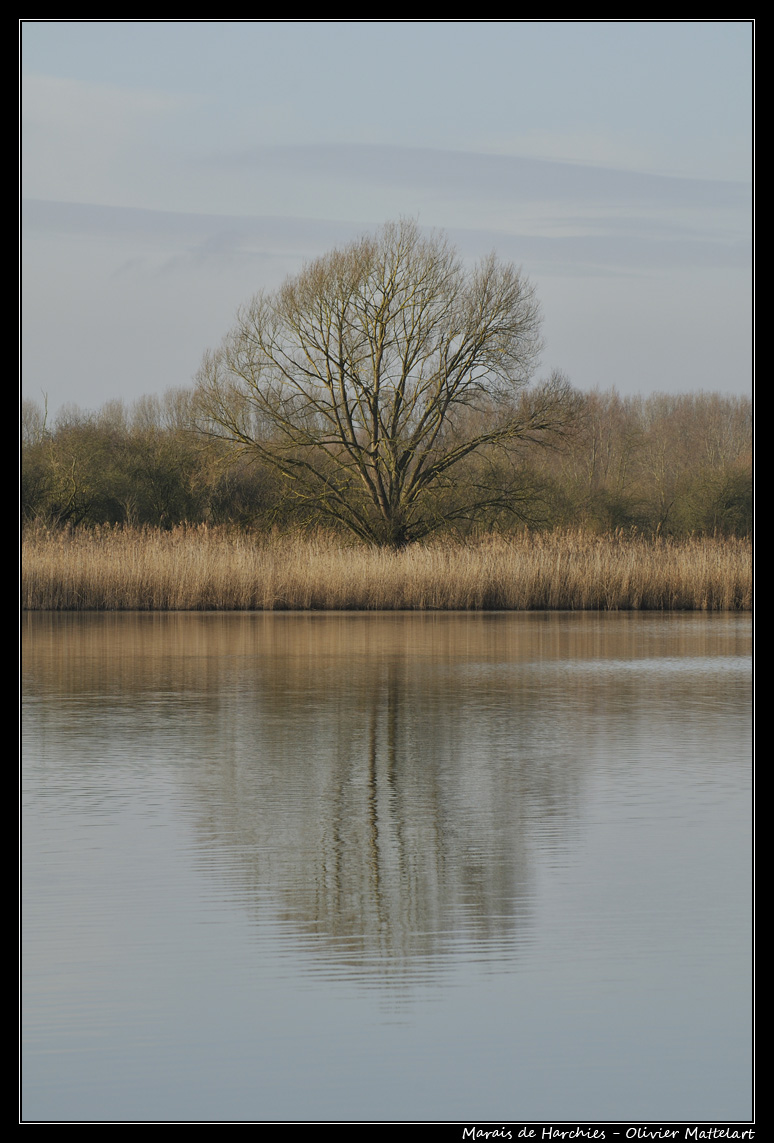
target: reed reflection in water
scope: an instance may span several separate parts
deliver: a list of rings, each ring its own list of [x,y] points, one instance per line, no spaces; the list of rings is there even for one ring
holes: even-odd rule
[[[363,1119],[742,1118],[748,1114],[749,618],[740,615],[30,614],[25,629],[24,839],[25,843],[25,1114],[33,1118]]]

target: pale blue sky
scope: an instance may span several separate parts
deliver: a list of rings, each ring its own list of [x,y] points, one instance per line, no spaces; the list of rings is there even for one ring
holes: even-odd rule
[[[749,21],[620,22],[504,21],[155,22],[22,21],[23,375],[25,395],[94,407],[110,397],[131,398],[189,382],[205,348],[218,343],[239,304],[331,246],[404,214],[447,230],[467,258],[496,253],[523,266],[543,302],[546,344],[542,372],[559,367],[581,388],[617,386],[622,393],[704,388],[743,393],[751,387],[750,270],[753,23]]]

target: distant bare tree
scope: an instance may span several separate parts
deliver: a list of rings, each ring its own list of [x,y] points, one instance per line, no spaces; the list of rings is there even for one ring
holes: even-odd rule
[[[537,440],[566,423],[572,403],[568,384],[561,377],[527,390],[540,348],[540,313],[532,285],[517,268],[490,256],[468,272],[443,236],[424,237],[412,221],[402,221],[316,260],[272,294],[258,294],[238,315],[236,324],[217,351],[207,353],[198,375],[199,429],[264,460],[282,473],[300,500],[370,542],[398,547],[425,535],[440,524],[491,507],[507,507],[504,489],[479,482],[449,490],[455,466],[478,450],[509,446],[515,441]]]

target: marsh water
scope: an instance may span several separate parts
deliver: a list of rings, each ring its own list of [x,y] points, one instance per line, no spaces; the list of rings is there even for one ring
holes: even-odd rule
[[[23,621],[23,1113],[26,1120],[391,1121],[732,1120],[750,1115],[750,616],[685,614],[59,614],[28,614]]]

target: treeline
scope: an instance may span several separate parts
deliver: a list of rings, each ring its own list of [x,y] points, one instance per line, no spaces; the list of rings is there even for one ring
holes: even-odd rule
[[[614,391],[577,393],[572,429],[548,444],[522,443],[505,455],[477,455],[454,469],[454,481],[443,493],[450,506],[465,481],[499,478],[509,494],[510,510],[492,509],[467,522],[455,521],[456,532],[470,529],[506,532],[525,523],[531,528],[582,527],[598,534],[625,529],[643,534],[679,537],[691,535],[744,536],[752,531],[752,411],[749,399],[704,392],[624,398]],[[173,389],[161,396],[147,396],[129,405],[112,400],[93,413],[68,405],[50,422],[44,404],[23,401],[21,492],[23,522],[59,526],[129,525],[170,529],[182,523],[267,528],[319,523],[312,505],[299,506],[290,484],[253,456],[241,455],[227,442],[208,440],[196,431],[195,390]]]

